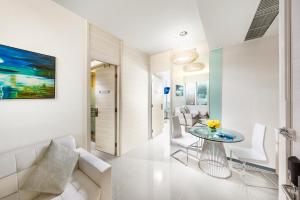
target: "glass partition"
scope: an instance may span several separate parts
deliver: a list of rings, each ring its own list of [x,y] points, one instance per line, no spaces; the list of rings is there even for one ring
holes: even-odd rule
[[[221,120],[222,116],[222,49],[216,49],[211,51],[209,56],[210,68],[209,78],[210,86],[210,116],[212,119],[216,119]]]

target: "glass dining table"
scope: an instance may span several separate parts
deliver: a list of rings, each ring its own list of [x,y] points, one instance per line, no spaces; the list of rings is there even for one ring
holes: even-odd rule
[[[236,131],[228,129],[222,128],[217,129],[213,131],[205,125],[201,125],[199,126],[195,126],[188,129],[187,131],[193,135],[204,140],[200,157],[198,165],[200,169],[209,175],[218,178],[229,178],[232,174],[229,166],[224,147],[223,143],[235,143],[240,142],[244,140],[244,136],[240,133]]]

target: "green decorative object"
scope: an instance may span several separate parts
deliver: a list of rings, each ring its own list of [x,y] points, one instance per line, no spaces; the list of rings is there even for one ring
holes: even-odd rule
[[[211,133],[212,132],[216,132],[218,130],[215,128],[210,128]]]

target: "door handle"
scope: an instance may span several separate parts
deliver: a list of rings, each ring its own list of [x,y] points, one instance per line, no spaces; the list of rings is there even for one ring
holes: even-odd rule
[[[98,117],[99,113],[99,112],[98,108],[95,108],[95,117]]]
[[[283,128],[275,129],[277,132],[277,133],[282,135],[287,138],[287,139],[292,141],[296,139],[296,131],[293,129],[288,128],[284,127]]]
[[[99,108],[91,108],[91,117],[98,117],[99,112],[98,109]]]

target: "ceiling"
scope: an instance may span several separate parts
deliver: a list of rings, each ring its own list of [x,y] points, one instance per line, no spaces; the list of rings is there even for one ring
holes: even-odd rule
[[[149,54],[152,54],[176,48],[192,48],[199,46],[206,50],[237,44],[243,42],[254,16],[260,0],[125,0],[53,0],[68,9],[74,12],[123,40],[127,44],[141,50]],[[278,20],[276,20],[265,35],[271,35],[278,32]],[[179,34],[182,30],[188,31],[188,35],[180,38]]]
[[[199,8],[199,12],[209,46],[210,49],[218,48],[230,45],[238,44],[243,42],[245,38],[259,4],[261,0],[196,0]],[[274,34],[278,31],[278,19],[276,19],[268,30],[266,36]]]
[[[195,0],[110,0],[53,0],[70,10],[85,18],[107,31],[122,39],[126,43],[147,53],[151,54],[179,47],[192,48],[197,44],[201,44],[206,45],[206,40]],[[178,34],[183,30],[188,31],[188,35],[184,37],[180,37]]]

